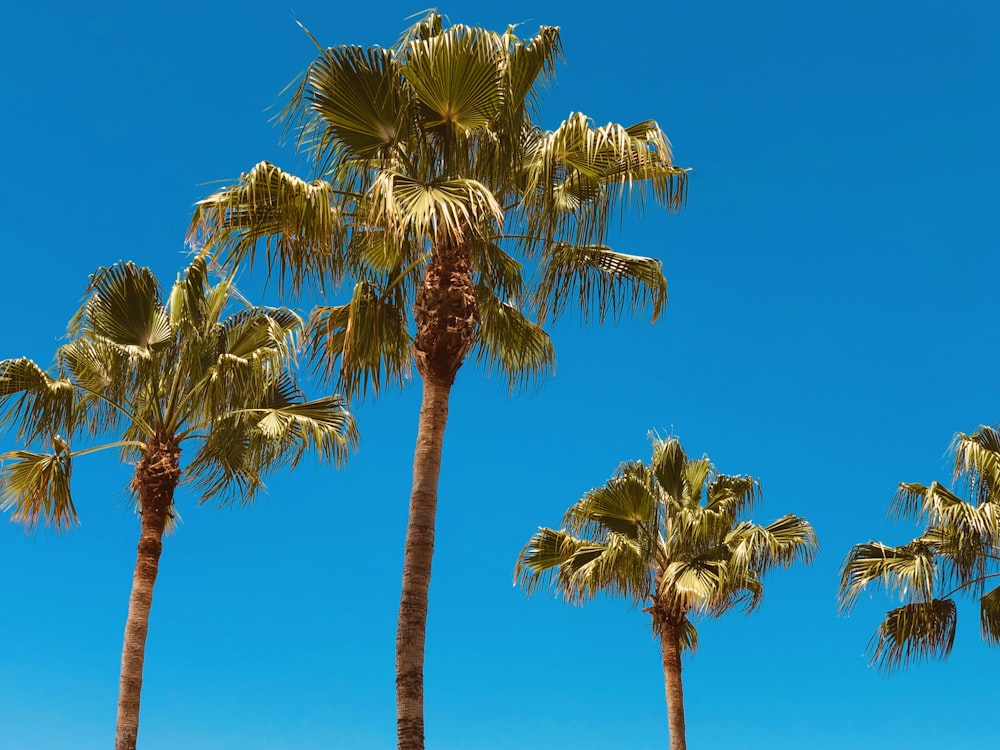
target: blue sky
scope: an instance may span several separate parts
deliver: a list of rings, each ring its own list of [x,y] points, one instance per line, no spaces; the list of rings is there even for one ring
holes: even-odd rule
[[[645,616],[611,600],[573,609],[543,594],[528,600],[510,584],[515,555],[538,525],[557,525],[565,506],[611,475],[621,460],[648,457],[647,431],[674,432],[693,456],[708,453],[723,472],[759,476],[765,497],[758,521],[794,512],[813,521],[823,549],[814,567],[774,573],[761,611],[701,625],[701,648],[684,671],[690,747],[843,748],[877,740],[883,750],[984,746],[994,739],[996,653],[979,642],[977,609],[960,605],[958,638],[951,658],[887,677],[867,667],[864,646],[891,600],[877,593],[845,618],[836,611],[837,568],[853,542],[905,542],[914,529],[885,519],[896,482],[947,479],[951,437],[994,420],[1000,359],[992,342],[997,261],[995,176],[1000,168],[999,13],[990,2],[670,2],[645,8],[515,0],[493,6],[461,1],[440,9],[455,21],[533,33],[539,24],[561,25],[566,56],[543,106],[543,124],[552,128],[572,110],[625,124],[655,118],[670,136],[678,163],[695,169],[689,206],[673,217],[651,209],[626,221],[613,238],[615,249],[662,257],[672,296],[663,319],[584,329],[570,318],[553,328],[559,370],[538,389],[514,397],[467,365],[454,390],[443,465],[426,665],[427,745],[436,750],[493,750],[536,746],[661,748],[667,743],[662,671]],[[5,271],[0,277],[5,316],[0,355],[49,361],[95,267],[125,258],[151,266],[166,283],[187,263],[182,238],[194,201],[264,158],[304,175],[305,167],[268,121],[283,87],[312,60],[314,49],[292,19],[297,15],[324,44],[391,44],[420,6],[399,3],[6,3],[0,13],[2,207]],[[394,746],[393,643],[419,389],[418,384],[357,406],[362,448],[345,472],[308,467],[273,479],[256,507],[217,511],[179,495],[184,524],[165,543],[147,647],[140,741],[142,749],[388,748]],[[138,532],[124,495],[129,469],[95,457],[77,463],[73,477],[82,526],[62,535],[0,524],[0,749],[107,748],[113,735],[121,642]],[[243,287],[262,298],[256,276]]]

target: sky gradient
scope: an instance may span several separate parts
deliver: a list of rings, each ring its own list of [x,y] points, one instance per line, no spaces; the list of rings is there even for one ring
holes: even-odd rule
[[[995,420],[1000,364],[994,345],[997,251],[995,175],[1000,171],[1000,12],[992,2],[668,2],[641,12],[608,5],[514,0],[490,8],[468,1],[440,7],[453,21],[533,34],[540,24],[561,26],[566,58],[544,100],[541,125],[552,129],[573,110],[625,124],[655,118],[673,142],[677,163],[694,169],[688,207],[674,216],[650,207],[611,233],[615,250],[662,258],[671,298],[663,318],[584,328],[570,316],[552,328],[559,368],[538,387],[512,396],[468,362],[454,387],[444,451],[426,661],[427,745],[434,750],[495,750],[541,746],[651,750],[667,744],[662,670],[646,616],[615,600],[574,608],[542,593],[529,600],[510,584],[516,554],[539,525],[557,526],[566,506],[611,475],[620,461],[649,458],[648,430],[677,434],[692,457],[707,453],[723,473],[756,475],[763,485],[762,523],[792,512],[812,520],[823,548],[814,566],[773,573],[760,611],[700,624],[700,651],[684,665],[688,736],[691,748],[844,748],[877,741],[881,750],[986,747],[995,739],[997,653],[980,643],[975,603],[962,601],[953,656],[887,677],[868,667],[864,646],[892,600],[877,592],[843,617],[835,599],[839,565],[854,542],[907,542],[915,528],[885,518],[897,482],[947,481],[952,435]],[[27,356],[48,364],[95,268],[126,258],[151,267],[167,285],[188,261],[183,236],[195,201],[265,159],[305,177],[307,168],[270,122],[285,87],[316,53],[295,17],[324,44],[391,45],[421,6],[399,3],[209,2],[6,4],[0,12],[2,91],[0,213],[5,240],[0,358]],[[139,746],[144,750],[391,748],[395,742],[393,648],[419,391],[417,379],[402,390],[354,405],[363,443],[344,472],[307,466],[268,481],[270,492],[253,507],[214,510],[179,492],[180,528],[165,541],[147,645]],[[92,455],[74,464],[74,494],[82,525],[62,535],[0,523],[0,750],[107,748],[113,738],[121,643],[139,527],[124,494],[131,469]],[[260,273],[242,273],[240,287],[257,301],[274,301]]]

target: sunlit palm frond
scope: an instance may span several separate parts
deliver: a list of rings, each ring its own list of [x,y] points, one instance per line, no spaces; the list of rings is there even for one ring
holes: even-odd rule
[[[256,427],[263,440],[289,446],[290,465],[294,468],[304,454],[312,452],[320,459],[343,467],[350,452],[358,446],[358,435],[353,418],[344,407],[343,399],[336,396],[327,396],[316,400],[277,405],[251,410],[252,414],[259,417]]]
[[[726,544],[731,550],[734,563],[762,575],[773,567],[787,567],[799,562],[810,564],[818,551],[818,543],[814,529],[806,520],[791,514],[787,515],[765,526],[750,523],[738,525],[726,538]]]
[[[603,541],[610,533],[617,533],[647,545],[647,557],[653,556],[651,551],[658,518],[657,498],[649,472],[641,461],[622,463],[614,477],[604,484],[588,492],[567,510],[563,522],[571,533]]]
[[[940,585],[947,587],[969,589],[974,595],[982,590],[982,584],[991,559],[996,559],[997,547],[993,539],[962,525],[936,524],[927,527],[919,539],[933,549],[939,563]],[[991,510],[990,505],[985,505],[982,509]]]
[[[483,364],[488,372],[499,372],[508,382],[512,391],[519,385],[533,382],[542,375],[554,369],[555,359],[554,347],[548,334],[539,326],[528,319],[520,309],[498,298],[486,284],[477,284],[476,291],[480,315],[476,345],[476,359]]]
[[[345,305],[316,308],[312,313],[304,336],[312,364],[320,374],[337,383],[337,388],[349,399],[359,394],[364,396],[370,387],[376,394],[386,385],[401,385],[409,374],[411,361],[410,346],[412,342],[405,313],[394,295],[383,296],[373,284],[363,281],[356,284],[351,301]]]
[[[656,598],[670,608],[679,607],[686,611],[704,609],[718,595],[720,582],[719,561],[696,558],[672,562],[666,567],[661,575],[661,584]]]
[[[432,131],[441,130],[451,134],[462,134],[487,127],[499,112],[503,102],[501,52],[496,35],[481,29],[458,25],[454,25],[429,38],[412,40],[402,52],[404,77],[415,92],[425,127]]]
[[[908,603],[889,612],[869,644],[873,664],[891,672],[904,664],[925,658],[944,658],[950,653],[954,640],[957,618],[957,608],[951,599],[933,599],[928,601]]]
[[[648,308],[654,321],[660,315],[667,301],[667,287],[660,260],[616,253],[604,245],[579,246],[560,242],[549,247],[540,260],[540,272],[535,301],[539,319],[556,319],[574,302],[586,323],[593,316],[602,324],[608,317],[617,321],[624,313],[635,314]]]
[[[503,221],[503,212],[492,192],[479,181],[463,178],[439,178],[425,182],[392,170],[383,170],[375,177],[366,205],[369,212],[367,219],[370,223],[385,226],[400,243],[406,240],[434,242],[446,237],[459,242],[478,233],[481,227],[491,223],[501,225]]]
[[[148,268],[137,266],[130,261],[99,269],[92,276],[87,291],[88,297],[76,318],[80,331],[89,336],[105,339],[126,349],[134,357],[148,358],[152,351],[171,345],[174,335],[168,312],[162,303],[159,283]]]
[[[344,45],[325,49],[310,66],[290,103],[286,116],[287,125],[298,129],[297,143],[314,153],[321,168],[336,169],[339,162],[346,158],[388,158],[396,144],[407,141],[412,118],[408,94],[402,84],[401,66],[392,50]]]
[[[18,440],[29,444],[40,436],[56,433],[71,434],[75,426],[74,416],[75,390],[71,381],[63,378],[54,378],[28,358],[0,360],[0,427],[15,426]]]
[[[135,411],[140,395],[136,376],[139,371],[150,372],[154,369],[149,362],[137,362],[124,347],[99,339],[75,338],[57,350],[60,365],[76,387],[76,424],[93,435],[119,428],[126,421],[134,421],[145,436],[152,435],[152,427]]]
[[[302,325],[302,321],[294,311],[286,308],[260,308],[255,307],[244,309],[226,318],[219,330],[219,340],[218,353],[238,357],[248,357],[261,350],[275,351],[282,361],[292,361],[296,345],[294,334]]]
[[[507,77],[506,90],[510,93],[503,103],[506,108],[528,105],[533,111],[537,106],[536,97],[540,86],[552,78],[555,65],[561,58],[563,53],[559,27],[541,26],[535,36],[526,40],[521,40],[514,35],[512,26],[508,28],[503,37],[503,43],[508,51],[504,73]]]
[[[898,517],[906,517],[934,524],[961,530],[965,533],[989,539],[1000,539],[1000,525],[998,525],[997,510],[989,506],[977,506],[966,502],[937,482],[930,485],[900,483],[891,507],[891,512]]]
[[[229,268],[254,261],[258,250],[262,245],[269,274],[276,270],[281,288],[288,282],[293,290],[299,290],[310,282],[339,284],[342,268],[341,245],[346,235],[345,221],[332,186],[321,180],[308,183],[267,162],[260,162],[248,173],[244,173],[237,184],[227,187],[198,202],[188,232],[188,242],[203,248],[202,252],[213,250],[218,260]]]
[[[997,502],[1000,497],[1000,430],[982,425],[973,435],[957,434],[953,446],[955,454],[955,478],[969,487],[974,501],[978,504],[989,502]]]
[[[644,601],[649,597],[651,581],[649,570],[637,546],[620,535],[611,533],[603,542],[577,539],[567,532],[541,527],[520,553],[515,571],[515,581],[531,594],[541,585],[549,585],[571,603],[581,603],[601,593],[625,597],[636,603]]]
[[[663,493],[675,502],[681,502],[685,493],[685,468],[688,463],[688,458],[679,440],[675,438],[661,439],[651,432],[649,436],[652,443],[652,455],[651,468],[656,481]]]
[[[29,531],[41,523],[54,525],[57,530],[62,530],[78,523],[78,518],[70,491],[70,479],[72,464],[69,446],[59,436],[53,436],[52,441],[53,452],[41,454],[22,450],[11,451],[0,456],[0,510],[11,511],[11,520],[24,524]]]
[[[734,519],[741,514],[752,512],[761,499],[760,483],[752,477],[740,476],[718,475],[713,478],[707,489],[705,506],[707,510]]]
[[[854,546],[843,563],[840,586],[841,609],[850,610],[860,593],[873,583],[882,583],[890,593],[916,597],[923,601],[931,600],[938,573],[938,568],[933,546],[919,539],[905,545],[893,547],[877,542],[862,543]]]

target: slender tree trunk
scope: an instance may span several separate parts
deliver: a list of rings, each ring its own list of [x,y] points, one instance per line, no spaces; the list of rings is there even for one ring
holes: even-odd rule
[[[413,471],[413,485],[411,494],[396,645],[396,668],[398,745],[401,750],[422,750],[424,745],[423,690],[423,670],[428,597],[434,541],[437,495],[443,440],[447,417],[450,385],[431,377],[424,379],[423,394]]]
[[[450,391],[456,374],[473,342],[479,314],[473,286],[467,245],[453,237],[443,237],[437,242],[413,307],[417,329],[412,350],[416,366],[423,380],[423,392],[414,463],[396,644],[397,737],[399,750],[424,750],[423,673],[428,598],[433,550],[438,486],[444,433],[447,420]]]
[[[686,750],[686,737],[683,696],[681,655],[679,638],[680,634],[680,625],[672,618],[663,618],[661,622],[660,632],[670,744],[670,750]]]
[[[135,750],[137,741],[142,675],[150,609],[162,546],[162,539],[172,501],[173,492],[179,478],[179,449],[174,441],[154,439],[150,444],[150,449],[137,465],[133,484],[139,495],[141,514],[141,531],[125,630],[122,656],[115,745],[116,750]]]

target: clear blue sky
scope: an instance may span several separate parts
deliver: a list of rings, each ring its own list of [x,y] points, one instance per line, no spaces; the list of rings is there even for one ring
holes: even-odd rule
[[[851,544],[873,538],[902,543],[914,530],[884,515],[897,482],[947,479],[951,435],[996,420],[1000,359],[995,345],[997,256],[996,176],[1000,171],[1000,13],[993,2],[722,1],[632,6],[513,0],[501,3],[456,2],[440,9],[456,21],[494,27],[560,25],[567,58],[544,104],[544,125],[552,127],[573,110],[602,122],[657,119],[673,141],[678,163],[695,168],[689,206],[682,214],[633,216],[613,238],[616,249],[662,257],[672,296],[663,320],[584,329],[571,319],[554,328],[559,370],[537,390],[509,399],[502,385],[466,366],[455,388],[444,456],[426,668],[427,737],[432,750],[506,750],[539,746],[649,750],[667,745],[662,671],[645,616],[611,600],[576,609],[543,595],[527,600],[510,583],[515,554],[538,525],[557,525],[565,507],[628,459],[648,457],[647,429],[675,432],[694,456],[707,452],[723,472],[758,475],[765,488],[761,522],[793,511],[814,521],[823,549],[814,567],[774,574],[760,613],[701,625],[701,649],[684,669],[690,747],[843,749],[877,741],[881,750],[982,747],[995,743],[997,653],[981,645],[973,603],[960,606],[958,638],[952,658],[887,677],[868,668],[863,648],[890,600],[879,593],[846,617],[837,614],[837,570]],[[268,120],[281,90],[315,54],[293,13],[324,43],[391,44],[421,6],[403,3],[207,2],[5,3],[0,13],[3,274],[0,355],[49,361],[93,269],[125,258],[149,265],[168,282],[187,261],[182,240],[193,202],[263,159],[305,171]],[[140,738],[142,750],[388,749],[394,744],[393,643],[419,386],[356,406],[363,448],[343,473],[308,467],[270,481],[270,494],[252,508],[217,511],[178,496],[184,523],[165,545],[148,640]],[[120,649],[138,530],[123,493],[130,471],[97,458],[78,462],[73,478],[82,525],[62,536],[0,523],[0,750],[108,748],[113,738]]]

